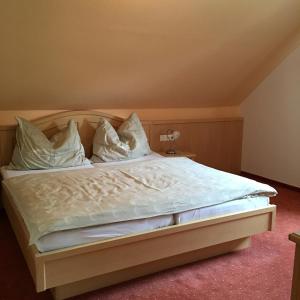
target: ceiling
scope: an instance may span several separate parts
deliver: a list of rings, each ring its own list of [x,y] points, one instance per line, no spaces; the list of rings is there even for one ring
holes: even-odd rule
[[[70,1],[48,0],[2,0],[0,6],[0,110],[28,109],[141,108],[196,107],[226,106],[238,104],[244,99],[236,96],[236,91],[241,89],[269,55],[290,38],[300,25],[300,0],[254,0],[250,1],[232,0],[105,0],[74,0]]]

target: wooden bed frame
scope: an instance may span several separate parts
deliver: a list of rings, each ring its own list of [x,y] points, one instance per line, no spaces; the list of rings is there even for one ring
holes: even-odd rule
[[[96,242],[49,252],[40,253],[35,246],[28,246],[28,232],[22,218],[15,207],[10,194],[4,187],[2,191],[2,201],[23,253],[35,283],[37,293],[50,288],[55,299],[63,299],[103,287],[162,270],[202,259],[245,248],[250,245],[250,237],[255,234],[273,229],[275,221],[276,205],[270,205],[266,208],[239,213],[229,214],[213,218],[168,227],[154,230],[144,233],[130,235],[105,241]],[[100,116],[108,119],[113,125],[118,126],[122,119],[97,112],[76,111],[61,113],[34,121],[48,136],[65,127],[69,119],[73,119],[78,122],[78,127],[87,156],[91,154],[92,138]],[[147,123],[143,123],[145,130],[148,136]]]

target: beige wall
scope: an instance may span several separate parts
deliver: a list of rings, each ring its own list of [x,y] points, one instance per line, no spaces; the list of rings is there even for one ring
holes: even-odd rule
[[[300,25],[300,0],[267,0],[263,1],[219,0],[166,0],[162,1],[148,0],[112,0],[108,1],[86,0],[58,1],[48,0],[0,0],[0,110],[40,110],[73,109],[115,109],[209,107],[239,105],[249,90],[249,80],[256,77],[256,70],[274,50],[291,37]]]
[[[245,100],[241,106],[241,112],[244,117],[244,131],[242,161],[242,170],[295,186],[300,187],[300,47],[298,46]],[[300,38],[297,42],[299,46]]]

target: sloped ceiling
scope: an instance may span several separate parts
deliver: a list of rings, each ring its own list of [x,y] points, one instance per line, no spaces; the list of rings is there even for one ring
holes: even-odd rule
[[[300,0],[253,0],[249,1],[231,0],[77,0],[68,1],[50,0],[2,0],[0,6],[0,110],[19,109],[70,109],[93,108],[153,108],[225,106],[239,104],[243,99],[235,96],[236,90],[247,84],[247,77],[255,75],[255,71],[272,52],[290,38],[300,25]]]

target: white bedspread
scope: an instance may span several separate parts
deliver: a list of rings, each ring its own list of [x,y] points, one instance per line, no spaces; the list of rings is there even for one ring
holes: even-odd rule
[[[276,195],[276,191],[269,186],[238,176],[216,170],[196,163],[186,158],[159,158],[154,160],[137,162],[114,166],[104,166],[88,169],[39,174],[25,175],[4,180],[4,184],[12,195],[13,199],[24,219],[30,234],[30,244],[35,243],[39,238],[48,233],[67,229],[125,221],[175,213],[221,203],[232,200],[252,196],[264,195],[269,197]]]

